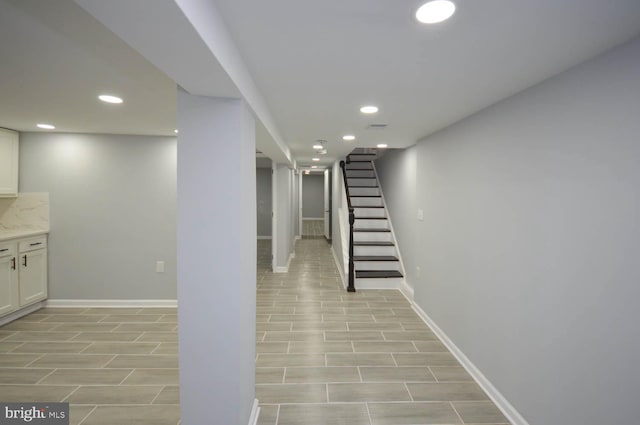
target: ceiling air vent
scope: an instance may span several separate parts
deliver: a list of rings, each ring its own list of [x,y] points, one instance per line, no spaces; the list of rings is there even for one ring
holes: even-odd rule
[[[367,128],[367,129],[376,130],[384,130],[387,126],[387,124],[370,124]]]

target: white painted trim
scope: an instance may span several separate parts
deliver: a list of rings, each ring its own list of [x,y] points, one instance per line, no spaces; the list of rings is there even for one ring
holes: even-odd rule
[[[345,279],[345,274],[343,270],[342,269],[341,264],[338,259],[337,255],[334,248],[333,243],[330,250],[333,256],[334,260],[335,263],[339,271],[341,279],[344,289],[347,289],[347,283]]]
[[[324,217],[303,217],[302,220],[309,221],[313,220],[316,221],[324,221]]]
[[[414,301],[414,290],[412,286],[410,286],[405,277],[400,284],[400,288],[399,289],[405,297],[411,303],[415,302]]]
[[[89,307],[134,308],[177,308],[178,304],[178,300],[124,300],[120,299],[116,300],[86,299],[49,299],[44,302],[45,307],[59,308],[66,307],[70,308],[77,307]]]
[[[260,413],[260,409],[258,399],[254,399],[254,401],[248,425],[257,425],[258,423],[259,415]]]
[[[522,416],[515,408],[498,390],[489,380],[453,342],[446,334],[424,311],[421,307],[412,301],[412,306],[418,315],[436,335],[473,378],[476,382],[487,394],[510,422],[513,425],[530,425]]]
[[[278,267],[275,268],[274,273],[288,273],[289,268],[292,261],[295,256],[295,252],[291,252],[286,266],[282,266]]]
[[[272,240],[272,236],[262,236],[258,235],[257,238],[257,240]]]
[[[0,326],[4,325],[20,318],[42,308],[44,302],[38,302],[34,304],[13,312],[7,315],[0,318]]]
[[[302,239],[301,235],[296,235],[295,238],[296,242],[297,241]]]

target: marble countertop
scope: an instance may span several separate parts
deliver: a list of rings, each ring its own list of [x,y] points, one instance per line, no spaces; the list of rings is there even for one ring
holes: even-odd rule
[[[16,229],[4,230],[0,229],[0,241],[4,241],[13,239],[24,238],[28,237],[42,235],[50,233],[48,230],[36,229]]]

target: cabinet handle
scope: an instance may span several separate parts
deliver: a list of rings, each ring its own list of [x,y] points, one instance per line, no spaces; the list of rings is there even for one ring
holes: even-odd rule
[[[16,270],[16,259],[14,256],[12,259],[12,267],[11,265],[12,270]]]
[[[27,267],[27,255],[24,255],[23,258],[23,266],[26,267]]]
[[[43,244],[41,243],[43,242],[38,242],[36,243],[30,243],[30,246],[35,246]]]

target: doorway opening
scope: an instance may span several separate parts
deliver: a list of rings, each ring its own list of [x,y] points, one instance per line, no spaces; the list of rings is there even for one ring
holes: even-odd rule
[[[303,174],[302,179],[300,198],[300,220],[301,234],[303,239],[331,239],[331,178],[329,169],[321,173],[317,173]]]

